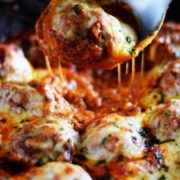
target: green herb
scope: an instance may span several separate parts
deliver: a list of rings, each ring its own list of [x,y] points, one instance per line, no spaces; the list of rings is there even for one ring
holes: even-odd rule
[[[166,173],[167,171],[168,173],[169,167],[165,165],[162,165],[162,167]]]
[[[144,128],[140,130],[139,133],[143,138],[145,137],[149,137],[148,136],[151,132],[152,131],[148,128]]]
[[[166,178],[163,174],[158,180],[166,180]]]
[[[76,32],[74,33],[77,37],[78,38],[82,40],[84,40],[85,39],[83,35],[79,32]]]
[[[63,131],[65,129],[62,127],[58,129],[61,131]]]
[[[132,38],[129,36],[126,37],[126,41],[129,45],[132,41]]]
[[[119,126],[113,122],[112,123],[112,124],[114,127],[119,128]]]
[[[0,77],[0,81],[4,79],[3,78],[1,74]]]
[[[109,137],[105,137],[102,141],[101,145],[102,144],[103,146],[106,142],[108,138]]]
[[[163,156],[159,153],[155,153],[154,156],[158,163],[162,164],[163,158]]]
[[[28,120],[24,119],[23,120],[22,119],[20,123],[22,124],[26,122],[28,122]]]
[[[80,3],[76,4],[73,6],[73,9],[76,15],[79,15],[80,13]]]
[[[106,38],[104,35],[105,34],[102,34],[102,40],[104,40],[105,42]],[[102,33],[103,33],[103,32],[102,31]]]
[[[162,92],[160,92],[161,98],[161,102],[164,102],[166,98],[166,95]]]
[[[83,147],[80,149],[80,153],[87,153],[88,151],[87,147]]]
[[[171,113],[169,112],[164,112],[165,116],[170,117],[171,115]]]
[[[19,107],[21,107],[23,111],[27,111],[26,107],[22,106]]]
[[[132,49],[128,51],[131,55],[135,55],[136,53],[136,52],[135,48],[132,48]]]
[[[38,165],[42,165],[46,162],[45,161],[43,156],[39,158],[37,162]]]
[[[108,139],[111,135],[109,135],[103,139],[101,144],[104,145],[107,141]]]
[[[96,166],[103,165],[101,164],[106,164],[106,160],[101,160],[97,162]]]

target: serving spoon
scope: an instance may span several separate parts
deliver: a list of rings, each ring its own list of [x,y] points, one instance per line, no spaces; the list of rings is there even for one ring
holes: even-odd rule
[[[139,35],[140,40],[142,40],[151,35],[160,28],[164,20],[168,7],[172,0],[130,0],[119,0],[119,3],[126,4],[131,10],[137,21],[139,31],[141,32]]]

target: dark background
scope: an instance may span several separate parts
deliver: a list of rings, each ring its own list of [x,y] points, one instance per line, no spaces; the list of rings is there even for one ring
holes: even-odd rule
[[[11,38],[18,36],[22,31],[33,28],[36,21],[40,14],[47,5],[49,2],[49,0],[0,0],[0,42],[3,42]],[[180,0],[174,0],[171,4],[167,14],[166,21],[171,21],[180,22]]]
[[[169,9],[168,10],[166,18],[166,20],[178,22],[180,22],[180,0],[173,0],[171,4]]]

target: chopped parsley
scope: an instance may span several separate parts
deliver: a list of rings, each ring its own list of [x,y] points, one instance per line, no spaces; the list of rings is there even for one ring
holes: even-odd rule
[[[112,124],[114,127],[119,128],[119,126],[113,122],[112,123]]]
[[[161,164],[162,164],[163,158],[163,156],[159,153],[155,153],[154,156],[158,163]]]
[[[109,137],[105,137],[102,141],[101,145],[102,144],[103,146],[106,142],[108,138]]]
[[[164,102],[166,98],[166,95],[162,92],[160,92],[161,98],[161,102]]]
[[[108,139],[111,135],[110,134],[102,140],[101,144],[104,145],[107,141]]]
[[[160,178],[157,179],[159,180],[166,180],[166,178],[163,174]]]
[[[59,130],[62,131],[65,129],[62,127],[60,127]]]
[[[165,172],[168,172],[169,171],[169,167],[165,165],[162,165],[162,170],[163,168]]]
[[[146,128],[141,129],[139,132],[139,133],[142,137],[146,137],[150,135],[151,131],[150,129],[145,127]]]
[[[171,113],[166,111],[164,113],[166,117],[170,117],[171,115]]]
[[[20,124],[21,123],[22,124],[29,121],[30,120],[25,119],[21,120]]]
[[[136,53],[136,52],[135,48],[132,48],[132,49],[128,51],[131,55],[135,55]]]
[[[37,162],[38,165],[43,165],[46,161],[45,156],[44,158],[43,156],[39,158]]]
[[[73,11],[74,11],[76,15],[80,15],[80,3],[76,4],[73,6]]]
[[[106,160],[101,160],[97,162],[96,166],[97,166],[101,165],[106,164]]]
[[[126,41],[129,45],[132,41],[132,38],[130,36],[126,36]]]

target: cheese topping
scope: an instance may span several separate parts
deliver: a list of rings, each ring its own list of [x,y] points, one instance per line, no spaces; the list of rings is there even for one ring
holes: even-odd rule
[[[120,116],[117,114],[112,114],[106,116],[101,119],[94,122],[91,126],[87,128],[85,133],[83,136],[82,147],[81,147],[85,156],[90,160],[96,161],[100,161],[104,160],[107,162],[111,161],[118,158],[122,156],[126,158],[131,159],[138,158],[143,156],[143,152],[145,148],[143,142],[144,142],[140,134],[139,133],[141,126],[141,117],[124,117]]]

